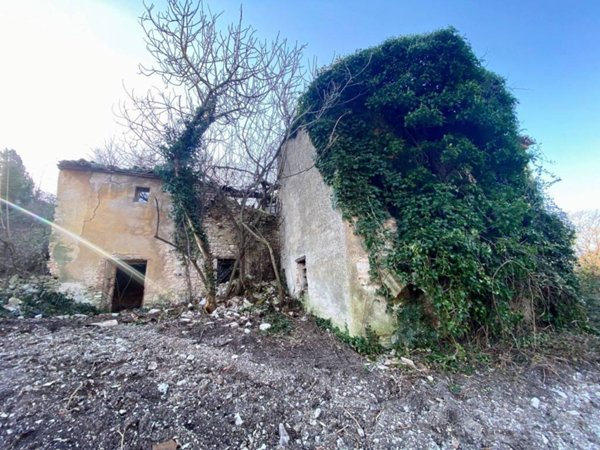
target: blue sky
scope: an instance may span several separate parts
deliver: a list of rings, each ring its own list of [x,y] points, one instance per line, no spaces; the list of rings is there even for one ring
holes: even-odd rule
[[[430,31],[451,25],[468,39],[477,55],[483,59],[486,67],[505,77],[519,102],[517,111],[524,132],[537,140],[550,163],[545,167],[563,180],[549,190],[560,207],[567,210],[600,209],[600,1],[436,1],[430,0],[314,1],[252,0],[244,3],[244,20],[256,28],[261,36],[271,37],[278,32],[290,40],[307,44],[307,57],[316,56],[320,65],[329,62],[334,55],[344,55],[377,44],[390,37]],[[22,114],[0,113],[0,123],[10,123],[12,134],[19,130],[31,106],[23,109],[23,102],[49,102],[57,109],[57,103],[65,107],[64,114],[41,106],[52,126],[48,125],[46,144],[24,140],[0,129],[0,147],[12,147],[21,153],[34,151],[38,155],[52,155],[54,159],[82,157],[114,132],[112,108],[122,97],[121,82],[133,87],[142,82],[135,75],[135,62],[145,57],[137,16],[142,12],[141,2],[109,0],[53,0],[51,9],[41,0],[31,0],[18,7],[0,6],[0,17],[29,14],[25,24],[0,34],[0,51],[15,54],[14,69],[24,54],[39,51],[39,40],[53,39],[52,33],[66,34],[47,50],[58,54],[41,67],[53,70],[46,76],[42,70],[22,88],[24,93],[15,96],[23,77],[0,74],[0,98],[6,94],[24,110]],[[224,18],[234,18],[239,10],[239,0],[209,2],[214,11],[225,11]],[[53,86],[44,84],[47,77],[62,87],[61,97],[46,98]],[[35,45],[35,25],[49,19],[51,23]],[[54,182],[53,160],[47,160],[43,184]],[[34,34],[28,47],[22,50],[18,33]],[[27,94],[33,83],[41,83],[40,93],[28,100]],[[39,158],[27,154],[26,162],[41,163]],[[72,143],[68,140],[75,128],[78,136]],[[33,72],[40,67],[28,61]],[[93,70],[82,70],[82,66],[94,66]]]

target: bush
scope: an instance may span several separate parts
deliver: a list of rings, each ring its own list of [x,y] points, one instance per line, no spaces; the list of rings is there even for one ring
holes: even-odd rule
[[[276,310],[272,310],[264,317],[264,321],[270,324],[271,326],[267,331],[268,334],[281,334],[285,335],[290,334],[293,330],[293,324],[291,320],[282,313]]]
[[[48,277],[34,277],[27,279],[23,279],[14,276],[0,290],[0,315],[7,317],[21,316],[29,318],[41,315],[45,317],[49,316],[81,314],[92,315],[100,313],[98,309],[92,305],[78,302],[66,295],[57,291],[54,280]],[[9,302],[12,298],[13,305]],[[7,305],[11,310],[7,309]]]
[[[365,356],[375,356],[381,354],[384,350],[380,344],[377,336],[373,330],[368,327],[365,332],[365,336],[351,336],[347,330],[342,330],[334,325],[332,323],[330,319],[325,319],[317,317],[314,317],[315,322],[318,327],[333,334],[335,337],[358,353]]]

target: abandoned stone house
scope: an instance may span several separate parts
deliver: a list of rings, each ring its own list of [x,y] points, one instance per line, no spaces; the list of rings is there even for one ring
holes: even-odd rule
[[[168,194],[163,192],[161,181],[153,172],[140,170],[125,170],[79,160],[80,161],[60,161],[55,222],[63,231],[53,230],[50,246],[50,272],[61,281],[62,289],[78,298],[90,301],[102,308],[117,311],[122,309],[153,305],[187,299],[189,295],[199,296],[202,286],[195,273],[186,266],[173,246],[156,238],[172,239],[174,225],[170,215],[171,202]],[[217,206],[209,204],[204,224],[213,255],[217,281],[225,281],[231,273],[238,251],[234,226]],[[270,265],[261,248],[250,248],[251,257],[245,259],[246,271],[249,275],[262,276],[269,271]],[[142,275],[129,271],[130,266]]]
[[[186,268],[171,246],[155,238],[156,233],[164,237],[170,237],[174,227],[169,215],[170,197],[161,190],[161,181],[151,172],[111,168],[84,161],[64,161],[59,164],[60,171],[57,195],[56,224],[81,238],[77,241],[62,232],[52,232],[50,269],[66,290],[93,296],[95,303],[104,308],[114,310],[175,300],[186,293]],[[306,132],[301,132],[283,145],[280,159],[279,208],[278,237],[272,237],[278,243],[282,271],[290,294],[302,300],[309,311],[321,317],[328,318],[352,334],[362,334],[368,325],[382,336],[390,333],[394,321],[386,311],[385,303],[376,296],[377,286],[370,282],[368,256],[361,241],[333,204],[331,187],[326,186],[314,164],[315,149]],[[219,208],[215,206],[205,222],[218,276],[222,277],[231,269],[237,250],[232,223],[218,214]],[[268,256],[256,248],[247,268],[250,272],[268,264]],[[146,277],[139,282],[118,265],[119,260],[128,263]],[[197,293],[201,287],[196,279],[193,286]]]
[[[342,212],[334,206],[332,188],[326,185],[314,163],[316,151],[307,132],[301,131],[283,146],[280,164],[280,179],[279,183],[281,263],[290,293],[297,297],[302,297],[306,308],[317,316],[331,319],[338,327],[345,328],[353,335],[363,334],[367,325],[381,336],[392,334],[395,319],[386,311],[386,302],[375,294],[379,286],[371,282],[369,274],[369,260],[360,237],[354,234],[352,225],[342,218]]]

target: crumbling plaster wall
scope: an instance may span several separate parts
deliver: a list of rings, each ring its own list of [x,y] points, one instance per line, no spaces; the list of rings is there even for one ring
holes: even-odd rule
[[[355,335],[364,333],[367,325],[384,337],[392,332],[395,324],[393,319],[386,311],[386,304],[374,294],[378,287],[370,282],[368,256],[363,247],[361,239],[353,233],[352,226],[342,218],[341,212],[333,206],[333,191],[324,182],[314,163],[316,151],[307,133],[302,130],[284,145],[281,161],[280,193],[281,209],[281,261],[288,287],[292,295],[299,296],[298,285],[297,260],[305,257],[308,289],[304,296],[306,307],[318,316],[331,319],[333,323],[342,328],[347,326],[350,333]]]
[[[78,293],[93,297],[93,303],[105,308],[110,306],[110,299],[102,295],[106,287],[106,277],[111,269],[107,265],[108,258],[115,257],[126,260],[147,260],[144,306],[186,298],[185,270],[172,247],[154,238],[157,216],[154,198],[159,201],[160,221],[159,236],[171,239],[173,224],[169,217],[170,201],[168,195],[162,192],[160,179],[90,171],[62,170],[59,175],[55,221],[61,227],[90,243],[93,247],[76,240],[64,233],[53,230],[50,249],[51,254],[50,271],[67,287]],[[150,201],[146,203],[134,202],[136,186],[150,188]]]
[[[203,224],[215,262],[216,269],[216,259],[236,259],[238,255],[238,231],[232,217],[217,203],[212,203],[208,205]],[[244,274],[257,282],[274,280],[274,275],[266,246],[248,235],[245,243]],[[247,220],[253,224],[253,228],[268,240],[277,258],[279,249],[278,236],[278,223],[275,216],[259,210],[253,210],[249,208],[245,210]],[[261,216],[257,219],[249,216],[255,214]]]

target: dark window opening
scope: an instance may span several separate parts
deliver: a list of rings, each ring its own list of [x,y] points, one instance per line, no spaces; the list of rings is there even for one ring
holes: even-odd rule
[[[121,267],[116,267],[115,281],[112,304],[112,311],[116,312],[127,309],[139,308],[143,305],[144,287],[144,280],[147,266],[146,262],[141,262],[124,262],[128,266],[127,271]]]
[[[135,192],[134,198],[134,202],[141,203],[148,203],[149,200],[150,188],[146,187],[136,187]]]
[[[298,293],[305,293],[308,288],[307,274],[306,263],[306,257],[301,257],[296,260],[296,287]]]
[[[235,259],[217,259],[217,284],[220,284],[229,281],[235,265]]]

